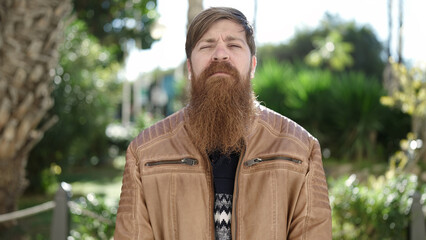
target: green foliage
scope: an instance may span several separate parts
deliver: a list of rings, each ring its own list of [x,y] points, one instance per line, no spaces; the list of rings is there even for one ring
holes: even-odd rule
[[[94,239],[107,240],[113,238],[117,208],[108,206],[102,199],[97,197],[93,194],[89,194],[85,197],[81,197],[76,201],[79,207],[75,208],[71,208],[71,231],[70,229],[71,237],[68,239],[89,239],[87,240]],[[88,210],[90,212],[88,215]]]
[[[353,63],[353,59],[350,54],[353,50],[352,43],[344,42],[340,33],[336,30],[332,30],[325,38],[318,38],[313,40],[313,43],[316,48],[309,53],[305,58],[306,62],[312,66],[319,67],[317,66],[327,65],[330,69],[338,71],[343,71],[346,67],[350,67]]]
[[[397,63],[391,60],[390,63],[392,67],[392,72],[395,76],[396,85],[389,96],[384,96],[381,100],[382,104],[392,107],[397,106],[404,112],[410,115],[417,117],[426,117],[426,70],[419,67],[414,67],[408,70],[405,65]]]
[[[280,62],[289,61],[294,63],[303,60],[310,54],[309,58],[314,62],[320,63],[319,60],[325,60],[321,66],[333,70],[342,70],[343,66],[345,71],[362,71],[367,75],[380,79],[382,75],[385,64],[385,62],[382,56],[383,52],[383,46],[369,27],[365,26],[358,26],[353,22],[344,22],[339,17],[333,16],[327,14],[319,26],[314,29],[305,29],[298,31],[290,41],[286,44],[261,46],[258,50],[258,57],[260,64],[274,58]],[[334,44],[333,48],[328,44],[329,48],[334,50],[332,51],[327,50],[327,43],[332,43]]]
[[[324,92],[330,88],[332,76],[330,72],[317,69],[309,69],[301,65],[280,64],[275,61],[268,61],[257,70],[255,79],[253,81],[253,88],[258,96],[258,100],[264,103],[266,106],[291,118],[311,131],[317,136],[320,132],[318,128],[325,116],[323,111],[324,105],[324,98],[328,96]]]
[[[61,49],[60,66],[56,69],[53,94],[55,105],[48,114],[58,116],[59,122],[47,131],[43,139],[33,150],[27,167],[31,190],[41,191],[40,175],[41,169],[48,168],[53,162],[61,166],[95,164],[101,163],[108,159],[109,142],[105,134],[106,125],[113,120],[120,95],[120,87],[116,77],[119,65],[107,49],[99,45],[96,39],[86,33],[85,24],[80,21],[75,21],[66,31],[66,40]]]
[[[391,73],[386,80],[389,92],[389,96],[383,96],[380,100],[383,105],[398,108],[412,117],[412,128],[406,139],[401,141],[401,151],[396,152],[392,158],[397,159],[402,162],[408,161],[407,168],[408,169],[412,168],[419,163],[426,164],[426,150],[423,146],[423,143],[426,142],[426,130],[425,126],[426,118],[426,69],[420,66],[416,66],[409,69],[405,65],[397,63],[390,59],[389,63],[391,68],[389,69]],[[415,145],[409,147],[409,142],[413,143]]]
[[[366,75],[374,77],[380,80],[382,78],[383,72],[385,65],[385,61],[383,57],[384,53],[384,47],[369,26],[363,26],[359,27],[354,23],[349,23],[343,34],[343,41],[350,42],[352,45],[354,50],[351,53],[352,57],[354,60],[353,64],[349,70],[361,71],[365,73]]]
[[[355,175],[340,178],[334,181],[329,181],[330,185],[330,197],[332,210],[333,228],[333,239],[345,240],[350,239],[369,240],[406,239],[409,220],[409,212],[411,207],[412,201],[411,197],[417,187],[417,176],[410,174],[396,174],[393,172],[388,172],[386,176],[381,176],[377,178],[371,176],[367,183],[361,183],[357,180]]]
[[[83,21],[87,24],[89,32],[99,39],[103,45],[114,47],[114,53],[121,59],[123,53],[121,49],[116,47],[120,44],[125,45],[126,40],[132,39],[141,44],[142,49],[149,49],[154,41],[159,40],[151,33],[159,14],[156,12],[157,0],[98,0],[94,1],[78,0],[74,0],[74,11],[79,19]]]
[[[384,93],[383,89],[377,81],[361,73],[351,72],[337,75],[328,70],[314,69],[299,64],[294,66],[288,63],[279,63],[272,61],[267,61],[257,71],[255,79],[253,80],[254,90],[258,96],[258,100],[264,103],[268,107],[294,120],[304,127],[320,140],[322,147],[330,149],[333,157],[344,159],[365,159],[383,159],[385,156],[379,154],[385,150],[387,154],[393,152],[398,146],[399,139],[405,135],[406,129],[409,129],[409,117],[382,106],[379,100]]]
[[[381,105],[379,99],[384,94],[384,90],[379,83],[361,73],[350,72],[343,74],[335,79],[332,86],[329,90],[329,98],[324,99],[327,106],[327,121],[328,125],[325,125],[323,130],[327,135],[327,139],[330,144],[330,148],[337,152],[340,156],[360,159],[364,158],[373,159],[377,149],[375,147],[377,140],[378,132],[388,130],[383,128],[383,122],[387,121],[384,118],[389,111]],[[337,148],[333,142],[340,142]]]
[[[262,65],[262,67],[257,69],[255,77],[253,80],[253,89],[256,94],[258,94],[258,100],[266,104],[266,106],[279,112],[285,112],[286,109],[284,105],[285,101],[283,93],[287,92],[286,91],[286,80],[292,78],[294,73],[288,64],[280,65],[274,61],[268,61]]]

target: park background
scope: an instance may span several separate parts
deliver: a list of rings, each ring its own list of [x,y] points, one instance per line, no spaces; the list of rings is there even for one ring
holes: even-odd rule
[[[202,9],[211,6],[231,6],[242,10],[255,27],[258,50],[258,65],[253,83],[258,99],[265,105],[298,122],[318,138],[322,146],[324,166],[327,176],[333,213],[333,239],[410,239],[411,209],[415,192],[419,193],[424,212],[426,169],[425,141],[426,89],[426,33],[420,25],[425,21],[426,2],[419,0],[338,1],[237,1],[107,0],[97,1],[19,0],[13,1],[5,0],[0,5],[0,166],[1,172],[0,214],[36,206],[52,199],[61,182],[72,184],[70,200],[80,207],[71,208],[69,239],[110,239],[112,235],[124,164],[124,152],[129,142],[144,128],[185,105],[187,97],[184,45],[187,21]],[[0,239],[49,239],[53,209],[39,214],[1,223]],[[82,209],[95,213],[98,217],[87,217]]]

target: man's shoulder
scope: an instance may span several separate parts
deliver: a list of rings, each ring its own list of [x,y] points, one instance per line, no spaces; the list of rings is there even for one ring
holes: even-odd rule
[[[307,145],[309,145],[312,140],[316,140],[316,138],[311,135],[306,129],[291,119],[275,111],[264,106],[259,105],[259,122],[266,127],[272,131],[277,135],[284,136],[291,136],[298,139]]]
[[[178,127],[184,123],[184,108],[178,111],[157,122],[149,127],[141,131],[137,137],[133,140],[131,144],[135,147],[139,147],[139,146],[147,144],[163,137],[174,132]]]

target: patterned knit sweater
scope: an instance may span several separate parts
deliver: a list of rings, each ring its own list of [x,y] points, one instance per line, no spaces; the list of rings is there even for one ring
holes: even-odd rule
[[[219,152],[215,152],[209,155],[213,168],[213,176],[215,196],[214,210],[215,230],[215,240],[231,240],[231,221],[232,205],[234,185],[235,174],[239,158],[239,153],[234,153],[229,156],[224,155]]]

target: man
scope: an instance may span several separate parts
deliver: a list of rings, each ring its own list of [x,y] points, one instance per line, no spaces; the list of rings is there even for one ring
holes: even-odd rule
[[[322,165],[320,146],[317,140],[294,122],[258,104],[251,89],[251,82],[256,67],[255,46],[253,31],[246,18],[240,11],[230,8],[210,8],[197,15],[188,29],[186,44],[187,64],[191,86],[191,96],[188,106],[145,130],[128,146],[121,197],[116,222],[115,239],[232,239],[236,240],[265,239],[331,239],[331,214],[326,181]]]

